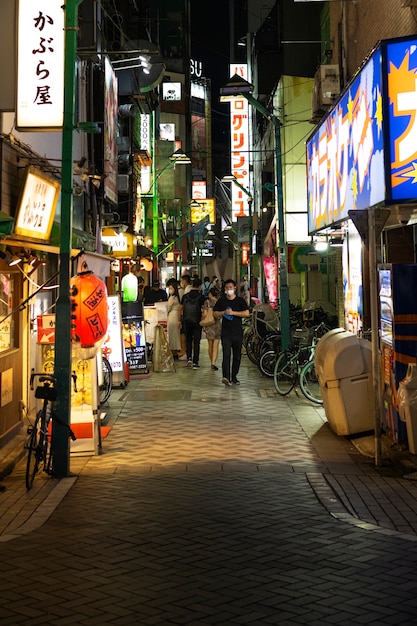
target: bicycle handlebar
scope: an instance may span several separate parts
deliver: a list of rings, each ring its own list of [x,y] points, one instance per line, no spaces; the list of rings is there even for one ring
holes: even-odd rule
[[[47,374],[43,372],[36,372],[32,368],[30,379],[30,389],[34,391],[34,381],[37,376],[40,383],[46,383],[49,387],[51,384],[55,385],[57,379],[53,375]],[[74,370],[71,375],[72,382],[73,380],[74,391],[77,392],[77,376]]]

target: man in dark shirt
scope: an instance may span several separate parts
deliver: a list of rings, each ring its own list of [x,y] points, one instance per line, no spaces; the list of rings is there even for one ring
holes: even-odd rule
[[[164,302],[168,300],[167,294],[165,290],[160,288],[160,281],[154,281],[151,290],[146,294],[144,304],[147,305],[152,305],[158,302]]]
[[[184,331],[186,343],[187,363],[187,367],[191,367],[195,370],[199,369],[200,343],[201,342],[202,328],[199,323],[201,319],[201,309],[204,303],[205,299],[201,292],[201,287],[202,281],[198,278],[193,278],[191,290],[182,297],[181,306],[182,319],[181,323]]]
[[[222,383],[228,386],[241,384],[237,378],[240,366],[243,336],[242,318],[250,315],[248,305],[244,298],[236,295],[236,282],[232,279],[227,279],[224,284],[225,292],[216,303],[213,310],[214,316],[222,318],[222,325],[221,338],[223,354],[222,369],[223,378]],[[231,360],[232,355],[232,365],[230,370]]]

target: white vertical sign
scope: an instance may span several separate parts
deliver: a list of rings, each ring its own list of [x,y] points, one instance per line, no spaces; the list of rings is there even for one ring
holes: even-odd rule
[[[231,127],[231,173],[245,189],[249,189],[250,182],[249,167],[249,102],[244,98],[236,98],[232,98],[230,111]],[[236,221],[238,216],[247,216],[249,212],[248,210],[247,195],[236,184],[231,185],[232,201],[232,220]],[[247,64],[235,64],[230,66],[230,76],[237,75],[246,80],[248,79]]]
[[[17,100],[16,104],[17,112],[17,128],[21,130],[55,130],[63,126],[64,90],[65,14],[62,0],[19,0],[18,13],[18,35]]]
[[[145,150],[150,153],[151,151],[151,116],[148,114],[140,114],[140,146],[142,150]],[[141,187],[142,193],[149,193],[151,188],[151,166],[141,166]]]

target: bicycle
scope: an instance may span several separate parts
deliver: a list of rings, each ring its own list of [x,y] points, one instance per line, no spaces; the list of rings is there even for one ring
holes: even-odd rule
[[[274,368],[274,384],[278,393],[283,396],[288,395],[294,388],[298,384],[304,396],[309,400],[317,404],[323,404],[319,382],[315,372],[314,361],[315,346],[320,339],[324,334],[323,330],[327,328],[323,322],[315,329],[315,333],[311,345],[299,347],[293,345],[279,355]]]
[[[38,412],[33,426],[29,426],[27,430],[29,438],[25,445],[28,450],[28,454],[26,468],[26,486],[27,490],[31,490],[36,474],[41,470],[50,475],[52,474],[52,453],[50,442],[49,426],[52,420],[54,420],[68,429],[71,440],[75,441],[76,437],[69,425],[59,418],[53,411],[53,403],[56,399],[57,393],[55,385],[56,379],[51,375],[43,373],[37,373],[32,370],[30,380],[30,389],[34,389],[34,381],[37,377],[42,384],[36,387],[35,393],[35,397],[42,400],[42,407]],[[74,372],[71,376],[73,381],[75,391],[77,391],[76,386],[76,376]]]

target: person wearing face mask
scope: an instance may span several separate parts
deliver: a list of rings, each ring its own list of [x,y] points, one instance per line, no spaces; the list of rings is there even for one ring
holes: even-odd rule
[[[228,386],[241,384],[237,378],[240,366],[243,336],[242,318],[250,316],[248,305],[244,298],[236,295],[236,283],[233,279],[229,279],[224,282],[225,293],[219,299],[214,307],[213,312],[215,318],[222,318],[222,324],[221,339],[223,355],[222,368],[222,383]]]
[[[181,309],[177,283],[171,280],[168,289],[169,296],[167,305],[168,315],[167,321],[168,339],[169,346],[176,361],[178,358],[178,354],[181,349],[180,331],[181,327]]]

